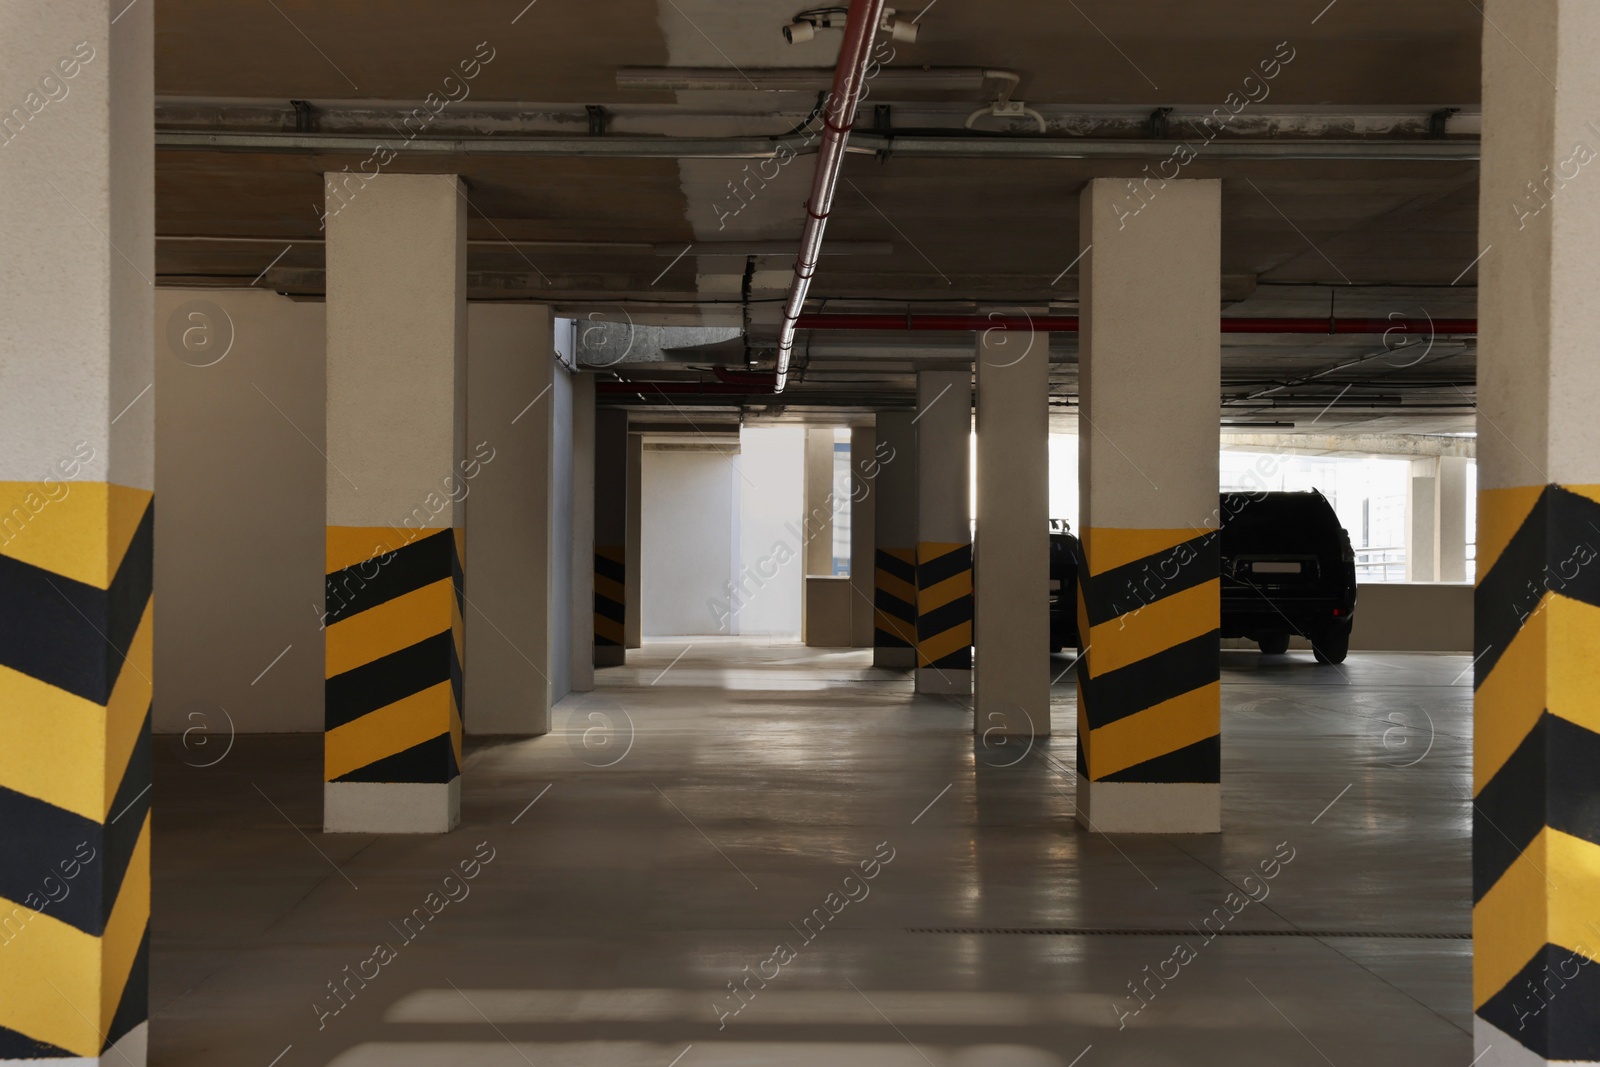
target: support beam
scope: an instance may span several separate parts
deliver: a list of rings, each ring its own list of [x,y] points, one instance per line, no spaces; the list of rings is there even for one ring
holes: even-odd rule
[[[1479,480],[1473,746],[1473,996],[1476,1060],[1481,1067],[1600,1062],[1600,826],[1593,815],[1600,806],[1600,723],[1594,694],[1600,687],[1600,469],[1600,366],[1593,353],[1600,312],[1594,294],[1600,282],[1600,185],[1574,175],[1576,159],[1594,159],[1593,103],[1600,98],[1600,69],[1582,43],[1600,38],[1600,7],[1582,0],[1490,1],[1486,16],[1501,32],[1485,32],[1483,43],[1485,149],[1479,196],[1479,241],[1489,249],[1479,265]]]
[[[1439,507],[1437,459],[1411,460],[1408,476],[1406,510],[1406,581],[1411,582],[1434,582],[1440,580],[1437,559]]]
[[[1156,187],[1109,179],[1093,179],[1081,194],[1080,233],[1088,252],[1083,265],[1080,439],[1081,526],[1086,564],[1080,565],[1079,620],[1084,652],[1078,663],[1078,801],[1080,822],[1096,832],[1213,832],[1220,829],[1220,732],[1218,487],[1220,355],[1220,181],[1173,180]],[[1148,313],[1157,298],[1162,314]]]
[[[906,670],[914,667],[916,633],[917,458],[915,412],[882,411],[877,414],[877,440],[874,523],[874,667]]]
[[[326,705],[324,825],[328,832],[444,832],[458,824],[464,676],[465,527],[461,504],[489,453],[467,453],[466,440],[465,198],[459,177],[434,175],[383,175],[351,182],[348,174],[329,173],[327,181],[327,496]]]
[[[595,379],[592,373],[572,373],[571,506],[572,538],[569,546],[570,600],[567,610],[570,628],[570,688],[572,692],[588,692],[594,690],[595,594],[595,418]]]
[[[1467,579],[1466,560],[1467,476],[1470,460],[1444,455],[1439,461],[1436,489],[1438,516],[1435,526],[1436,534],[1436,560],[1439,582],[1463,582]]]
[[[874,485],[879,468],[876,458],[876,430],[868,426],[854,426],[850,435],[850,525],[851,643],[853,647],[868,648],[874,645],[874,588],[875,520],[878,497]]]
[[[922,371],[917,376],[916,438],[917,442],[917,631],[915,688],[917,692],[944,695],[971,694],[973,617],[972,554],[970,515],[971,372],[964,368],[958,371]]]
[[[627,566],[629,537],[629,452],[628,416],[626,410],[613,408],[597,411],[595,420],[594,501],[593,615],[593,662],[596,667],[623,665],[625,658],[625,624],[629,585],[638,581],[636,573],[631,576]]]
[[[6,280],[0,289],[0,594],[0,1063],[146,1064],[150,909],[153,487],[153,157],[149,126],[153,97],[151,9],[131,10],[93,0],[19,0],[6,7],[0,59],[18,106],[0,129],[0,182],[8,200],[0,221]],[[24,87],[37,73],[62,91],[49,102]]]
[[[627,440],[625,572],[627,576],[624,628],[625,632],[625,648],[639,648],[642,644],[642,516],[643,438],[641,434],[630,433]]]
[[[975,732],[984,738],[1041,737],[1051,734],[1049,680],[1049,456],[1049,367],[1046,338],[993,330],[978,335],[976,346],[977,519],[975,537]]]

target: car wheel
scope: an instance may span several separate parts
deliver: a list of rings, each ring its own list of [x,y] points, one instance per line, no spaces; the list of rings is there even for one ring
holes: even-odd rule
[[[1313,651],[1316,661],[1320,664],[1332,665],[1342,663],[1347,657],[1350,634],[1350,624],[1334,624],[1323,631],[1312,640]]]
[[[1290,636],[1286,633],[1276,633],[1259,638],[1257,642],[1260,650],[1263,654],[1274,655],[1281,655],[1287,652],[1290,640]]]

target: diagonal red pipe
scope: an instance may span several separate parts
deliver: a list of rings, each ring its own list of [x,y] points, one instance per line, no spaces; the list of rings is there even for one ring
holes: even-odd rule
[[[813,182],[793,277],[784,305],[778,340],[778,355],[774,392],[781,392],[785,388],[797,325],[812,278],[816,271],[825,228],[865,79],[875,35],[883,13],[884,0],[851,0],[847,16],[844,38],[836,65]]]

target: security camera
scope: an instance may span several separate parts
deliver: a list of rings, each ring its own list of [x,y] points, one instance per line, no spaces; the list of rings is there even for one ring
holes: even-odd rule
[[[783,27],[782,32],[785,39],[790,45],[808,42],[815,38],[816,28],[812,22],[805,20],[798,20]]]

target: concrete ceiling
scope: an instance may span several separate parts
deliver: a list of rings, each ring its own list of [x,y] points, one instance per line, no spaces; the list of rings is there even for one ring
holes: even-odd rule
[[[283,140],[245,150],[164,147],[157,155],[157,265],[163,285],[257,285],[312,299],[322,292],[321,173],[356,167],[371,150],[317,148],[317,138],[336,132],[391,139],[380,119],[421,106],[465,60],[486,56],[465,100],[444,110],[425,136],[589,137],[589,104],[604,107],[605,136],[775,137],[801,123],[816,101],[814,92],[619,89],[618,68],[708,67],[754,75],[777,68],[832,66],[838,32],[792,47],[778,33],[800,5],[770,0],[612,0],[597,6],[546,0],[375,3],[370,0],[157,0],[158,131],[251,131]],[[1246,0],[1204,5],[1174,0],[1022,0],[1004,5],[938,0],[923,13],[918,42],[894,45],[893,79],[862,108],[861,129],[884,103],[891,133],[918,127],[949,136],[997,90],[923,89],[915,70],[960,67],[1012,70],[1021,79],[1012,95],[1042,112],[1054,137],[1103,128],[1122,139],[1147,137],[1139,125],[1154,107],[1176,107],[1176,139],[1268,62],[1283,56],[1267,98],[1241,115],[1284,143],[1363,135],[1368,147],[1416,142],[1433,111],[1459,107],[1445,140],[1474,141],[1482,18],[1472,3]],[[754,345],[769,337],[791,259],[783,254],[748,255],[750,242],[795,242],[814,160],[796,156],[735,215],[728,183],[748,174],[749,159],[517,154],[404,151],[388,170],[465,174],[471,191],[469,275],[473,299],[540,299],[568,314],[642,322],[749,325]],[[1224,181],[1223,268],[1228,315],[1325,315],[1332,297],[1337,315],[1474,317],[1478,165],[1470,159],[1234,159],[1200,155],[1183,176]],[[929,158],[893,152],[849,156],[827,239],[868,253],[827,256],[812,288],[813,306],[836,310],[1075,308],[1078,192],[1091,176],[1136,176],[1146,159]],[[1228,337],[1223,417],[1300,423],[1354,380],[1316,429],[1359,423],[1376,432],[1470,429],[1474,345],[1450,340],[1413,365],[1374,337]],[[970,350],[970,337],[816,335],[788,404],[859,405],[908,395],[909,373],[920,361]],[[1381,356],[1271,395],[1286,413],[1247,414],[1247,395],[1376,353]],[[1075,344],[1061,335],[1051,343],[1054,390],[1065,404],[1075,392]],[[979,125],[1009,143],[1031,136],[1032,124],[985,119]],[[297,138],[290,99],[314,105],[313,130]],[[658,375],[694,380],[700,372],[684,366]],[[899,356],[909,340],[924,346],[920,358]]]

